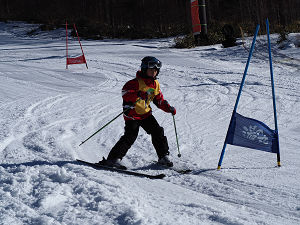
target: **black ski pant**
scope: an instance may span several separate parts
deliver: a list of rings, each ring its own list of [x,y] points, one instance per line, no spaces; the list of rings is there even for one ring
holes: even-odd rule
[[[133,144],[138,136],[139,128],[142,127],[147,133],[151,135],[153,145],[159,158],[163,157],[169,154],[169,148],[167,139],[164,134],[164,130],[158,123],[154,116],[150,114],[150,116],[143,120],[133,120],[125,121],[125,130],[124,134],[115,145],[111,150],[108,156],[108,160],[115,159],[117,158],[122,159]]]

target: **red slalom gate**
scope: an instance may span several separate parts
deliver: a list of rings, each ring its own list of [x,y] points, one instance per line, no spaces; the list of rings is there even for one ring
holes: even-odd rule
[[[79,42],[82,53],[82,55],[77,57],[68,57],[68,32],[67,27],[68,25],[66,21],[66,69],[68,69],[68,65],[75,64],[85,64],[87,69],[88,69],[87,63],[85,57],[82,46],[80,40],[75,24],[74,23],[74,28],[77,36],[78,38],[78,42]]]

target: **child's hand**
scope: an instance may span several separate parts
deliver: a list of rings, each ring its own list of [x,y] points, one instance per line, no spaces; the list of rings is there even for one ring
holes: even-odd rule
[[[172,114],[172,115],[176,115],[176,111],[175,107],[170,106],[169,109]]]

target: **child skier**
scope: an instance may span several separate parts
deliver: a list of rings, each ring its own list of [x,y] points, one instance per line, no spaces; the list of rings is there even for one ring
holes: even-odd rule
[[[170,105],[164,98],[160,89],[160,85],[157,79],[157,75],[159,74],[162,63],[156,58],[151,56],[147,56],[142,59],[141,70],[136,72],[136,78],[127,82],[122,89],[123,107],[125,123],[125,129],[124,134],[111,150],[106,160],[104,159],[98,163],[118,168],[126,169],[125,165],[122,165],[121,161],[135,141],[138,135],[139,129],[141,127],[149,134],[151,135],[153,145],[158,156],[158,163],[171,168],[173,165],[169,158],[169,150],[167,138],[164,134],[164,129],[160,126],[155,118],[152,114],[152,110],[149,103],[153,102],[159,108],[166,112],[172,113],[174,116],[176,113],[176,109]]]

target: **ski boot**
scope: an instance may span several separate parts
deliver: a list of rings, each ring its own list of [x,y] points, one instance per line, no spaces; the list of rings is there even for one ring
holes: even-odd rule
[[[159,158],[158,163],[160,165],[167,167],[173,167],[173,162],[170,160],[168,155],[164,155],[166,156]]]
[[[115,168],[125,170],[128,168],[121,163],[121,159],[118,158],[114,159],[105,159],[104,156],[102,160],[98,162],[98,164],[106,166]]]

